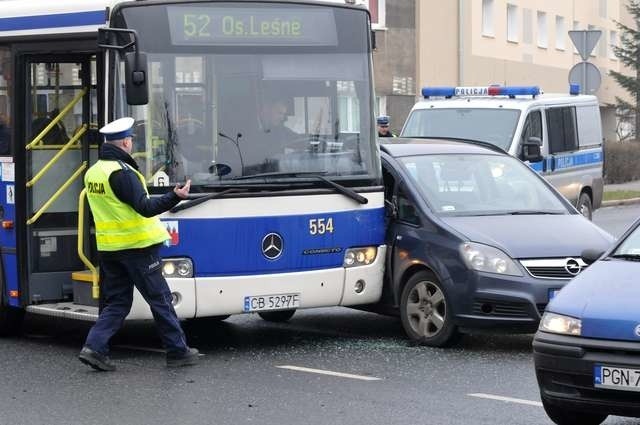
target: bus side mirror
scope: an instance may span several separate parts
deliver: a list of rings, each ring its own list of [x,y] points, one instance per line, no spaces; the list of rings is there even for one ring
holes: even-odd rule
[[[523,145],[523,160],[528,161],[532,163],[542,161],[543,159],[541,152],[541,148],[542,142],[540,138],[536,137],[529,137]]]
[[[148,71],[146,54],[138,51],[124,53],[125,66],[127,103],[131,105],[144,105],[148,103],[148,96],[149,98],[147,79]]]

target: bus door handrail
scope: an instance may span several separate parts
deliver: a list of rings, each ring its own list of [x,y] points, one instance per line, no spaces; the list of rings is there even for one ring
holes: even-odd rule
[[[87,92],[87,88],[83,88],[71,101],[71,102],[60,111],[57,116],[53,118],[49,124],[29,143],[26,145],[26,149],[29,150],[35,145],[39,144],[46,135],[58,122],[62,120],[67,113],[82,99]]]
[[[84,227],[85,223],[84,216],[86,189],[83,189],[79,195],[78,208],[78,226],[77,249],[78,256],[86,267],[91,271],[92,287],[92,295],[93,299],[99,299],[99,276],[96,268],[84,254]]]
[[[27,221],[27,225],[33,224],[57,199],[67,188],[87,167],[87,162],[83,161],[81,165],[65,183],[52,195],[32,217]]]
[[[41,169],[33,178],[26,183],[26,187],[32,187],[60,158],[71,146],[77,143],[87,130],[87,125],[84,123],[80,130],[65,144],[62,147]]]

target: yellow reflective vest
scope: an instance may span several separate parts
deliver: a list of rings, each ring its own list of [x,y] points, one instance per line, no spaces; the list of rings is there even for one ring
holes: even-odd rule
[[[148,218],[141,215],[129,205],[121,201],[115,196],[109,183],[109,177],[114,171],[121,170],[125,167],[136,173],[148,195],[145,179],[141,173],[124,163],[112,160],[98,160],[85,174],[84,181],[88,199],[94,219],[96,231],[96,238],[98,251],[118,251],[128,249],[143,248],[164,242],[170,238],[168,232],[157,217]]]

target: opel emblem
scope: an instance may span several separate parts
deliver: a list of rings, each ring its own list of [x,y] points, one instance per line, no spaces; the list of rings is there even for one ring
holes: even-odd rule
[[[640,338],[640,324],[636,326],[635,331],[635,335]]]
[[[280,257],[282,253],[283,249],[283,242],[282,238],[279,234],[275,233],[268,233],[262,240],[262,252],[265,257],[270,260],[274,260]]]
[[[570,275],[575,276],[579,274],[582,268],[582,267],[578,261],[572,258],[570,258],[566,261],[565,268],[565,269]]]

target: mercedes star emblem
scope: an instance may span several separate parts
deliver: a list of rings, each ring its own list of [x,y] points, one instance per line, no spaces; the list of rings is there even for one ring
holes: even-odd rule
[[[282,238],[279,234],[275,233],[268,233],[262,240],[262,253],[267,259],[274,260],[280,257],[283,251],[283,242]]]
[[[640,324],[635,327],[635,335],[640,338]]]
[[[575,276],[579,274],[582,268],[582,267],[578,261],[572,258],[570,258],[566,261],[565,268],[565,269],[570,275]]]

